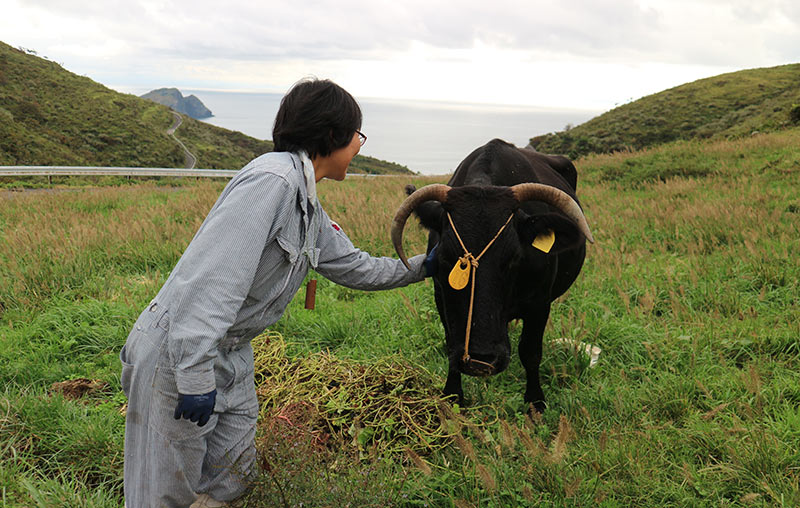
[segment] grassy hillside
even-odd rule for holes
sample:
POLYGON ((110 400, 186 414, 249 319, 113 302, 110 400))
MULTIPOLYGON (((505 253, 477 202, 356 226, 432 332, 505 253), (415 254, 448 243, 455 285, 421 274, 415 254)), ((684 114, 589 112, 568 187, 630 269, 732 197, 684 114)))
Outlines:
MULTIPOLYGON (((132 95, 119 93, 89 79, 72 73, 53 62, 16 49, 0 42, 0 165, 62 165, 160 167, 183 167, 184 157, 182 150, 165 132, 174 120, 169 108, 132 95)), ((251 159, 273 149, 272 143, 197 121, 184 115, 184 123, 175 133, 198 158, 197 167, 204 168, 239 169, 251 159)), ((370 173, 411 173, 406 167, 368 157, 358 156, 352 166, 353 172, 370 173)))
POLYGON ((570 130, 538 136, 531 139, 531 145, 541 152, 566 154, 573 158, 593 152, 600 153, 644 148, 680 139, 728 138, 749 135, 755 131, 774 131, 790 125, 800 124, 800 63, 776 67, 745 70, 700 80, 664 91, 616 108, 570 130))
POLYGON ((182 150, 163 133, 172 123, 172 116, 167 108, 128 95, 117 93, 84 77, 68 72, 53 62, 27 54, 0 43, 0 165, 87 165, 180 167, 184 160, 182 150))
MULTIPOLYGON (((589 156, 575 161, 580 175, 579 193, 597 242, 588 247, 586 264, 572 289, 555 304, 546 330, 541 374, 549 406, 540 418, 528 417, 522 395, 526 376, 515 353, 507 371, 491 378, 464 378, 467 407, 456 408, 439 398, 448 364, 430 282, 386 292, 361 292, 334 285, 320 277, 315 311, 305 310, 302 290, 269 334, 255 339, 261 412, 258 439, 260 475, 246 507, 318 506, 454 507, 749 507, 800 506, 800 265, 796 262, 800 232, 800 128, 779 132, 733 139, 679 141, 642 151, 589 156), (603 349, 594 368, 582 354, 557 342, 559 336, 590 343, 603 349)), ((120 508, 125 395, 120 390, 118 353, 138 313, 153 298, 222 189, 223 182, 200 181, 177 188, 161 188, 148 183, 117 188, 0 195, 0 364, 0 477, 4 506, 120 508), (64 383, 91 380, 84 394, 66 391, 64 383)), ((358 246, 373 253, 392 255, 387 229, 406 183, 421 185, 435 179, 395 177, 320 183, 322 204, 358 246)), ((407 253, 424 250, 425 236, 411 220, 406 236, 407 253)), ((522 326, 511 324, 512 352, 522 326)))

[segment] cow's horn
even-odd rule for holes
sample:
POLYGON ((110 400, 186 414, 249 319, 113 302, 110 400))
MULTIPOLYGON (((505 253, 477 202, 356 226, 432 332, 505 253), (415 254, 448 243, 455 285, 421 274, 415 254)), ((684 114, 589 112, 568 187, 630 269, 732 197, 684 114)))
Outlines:
POLYGON ((521 202, 532 200, 543 201, 559 209, 576 222, 580 230, 591 243, 595 243, 585 217, 580 207, 576 201, 566 193, 557 188, 547 185, 536 183, 525 183, 516 185, 511 188, 517 200, 521 202))
POLYGON ((445 202, 447 198, 447 193, 452 188, 443 184, 430 184, 415 191, 405 199, 398 209, 393 220, 391 231, 391 239, 394 247, 400 259, 409 270, 410 268, 402 246, 402 238, 405 225, 408 218, 413 211, 420 203, 433 200, 441 202, 445 202))

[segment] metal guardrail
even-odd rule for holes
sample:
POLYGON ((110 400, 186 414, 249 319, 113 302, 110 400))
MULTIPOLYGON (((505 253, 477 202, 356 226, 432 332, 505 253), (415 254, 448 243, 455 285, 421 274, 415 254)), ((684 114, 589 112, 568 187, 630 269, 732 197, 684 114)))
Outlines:
MULTIPOLYGON (((0 166, 0 177, 7 176, 44 176, 48 177, 57 176, 117 176, 136 177, 146 176, 169 177, 199 177, 222 178, 231 178, 240 170, 210 169, 153 168, 117 167, 70 166, 0 166)), ((363 177, 367 178, 396 176, 403 177, 415 175, 407 175, 347 173, 347 177, 363 177)))
POLYGON ((49 177, 56 176, 128 176, 193 177, 232 178, 239 170, 209 169, 154 168, 107 167, 62 166, 0 166, 0 176, 45 176, 49 177))

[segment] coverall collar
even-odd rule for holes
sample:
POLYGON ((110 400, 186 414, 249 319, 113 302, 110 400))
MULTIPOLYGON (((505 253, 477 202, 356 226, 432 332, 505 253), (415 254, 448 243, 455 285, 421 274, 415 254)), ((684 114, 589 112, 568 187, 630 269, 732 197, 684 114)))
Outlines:
POLYGON ((308 200, 315 209, 317 204, 316 181, 315 171, 311 160, 305 151, 302 151, 298 154, 302 164, 308 199, 308 200))
POLYGON ((317 242, 320 230, 321 210, 321 206, 317 197, 315 174, 312 162, 305 151, 301 151, 296 155, 298 156, 305 184, 299 186, 299 197, 300 205, 304 215, 304 221, 306 228, 305 240, 302 249, 302 254, 306 256, 311 267, 315 269, 318 265, 319 255, 319 249, 317 246, 317 242))

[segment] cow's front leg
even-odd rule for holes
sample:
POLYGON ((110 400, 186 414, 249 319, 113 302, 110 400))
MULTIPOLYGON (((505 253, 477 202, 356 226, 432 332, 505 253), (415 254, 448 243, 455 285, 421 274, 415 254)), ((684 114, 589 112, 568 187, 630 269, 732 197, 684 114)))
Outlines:
POLYGON ((540 384, 539 369, 542 357, 542 347, 543 335, 550 311, 550 304, 532 311, 525 317, 519 344, 519 355, 526 372, 526 389, 524 399, 526 403, 532 403, 534 408, 537 412, 542 413, 546 407, 544 395, 540 384))
MULTIPOLYGON (((463 407, 464 405, 464 399, 461 378, 458 361, 450 358, 449 362, 448 375, 443 392, 446 397, 451 396, 456 396, 458 404, 463 407)), ((442 293, 442 289, 435 280, 434 285, 434 290, 435 301, 445 333, 445 342, 448 350, 451 348, 450 335, 448 331, 448 325, 446 315, 446 310, 442 293)), ((428 250, 432 249, 434 242, 432 241, 433 233, 429 241, 428 250)))
POLYGON ((443 391, 445 396, 457 396, 457 402, 462 408, 464 405, 464 398, 460 372, 458 368, 458 365, 451 361, 449 365, 447 380, 443 391))

